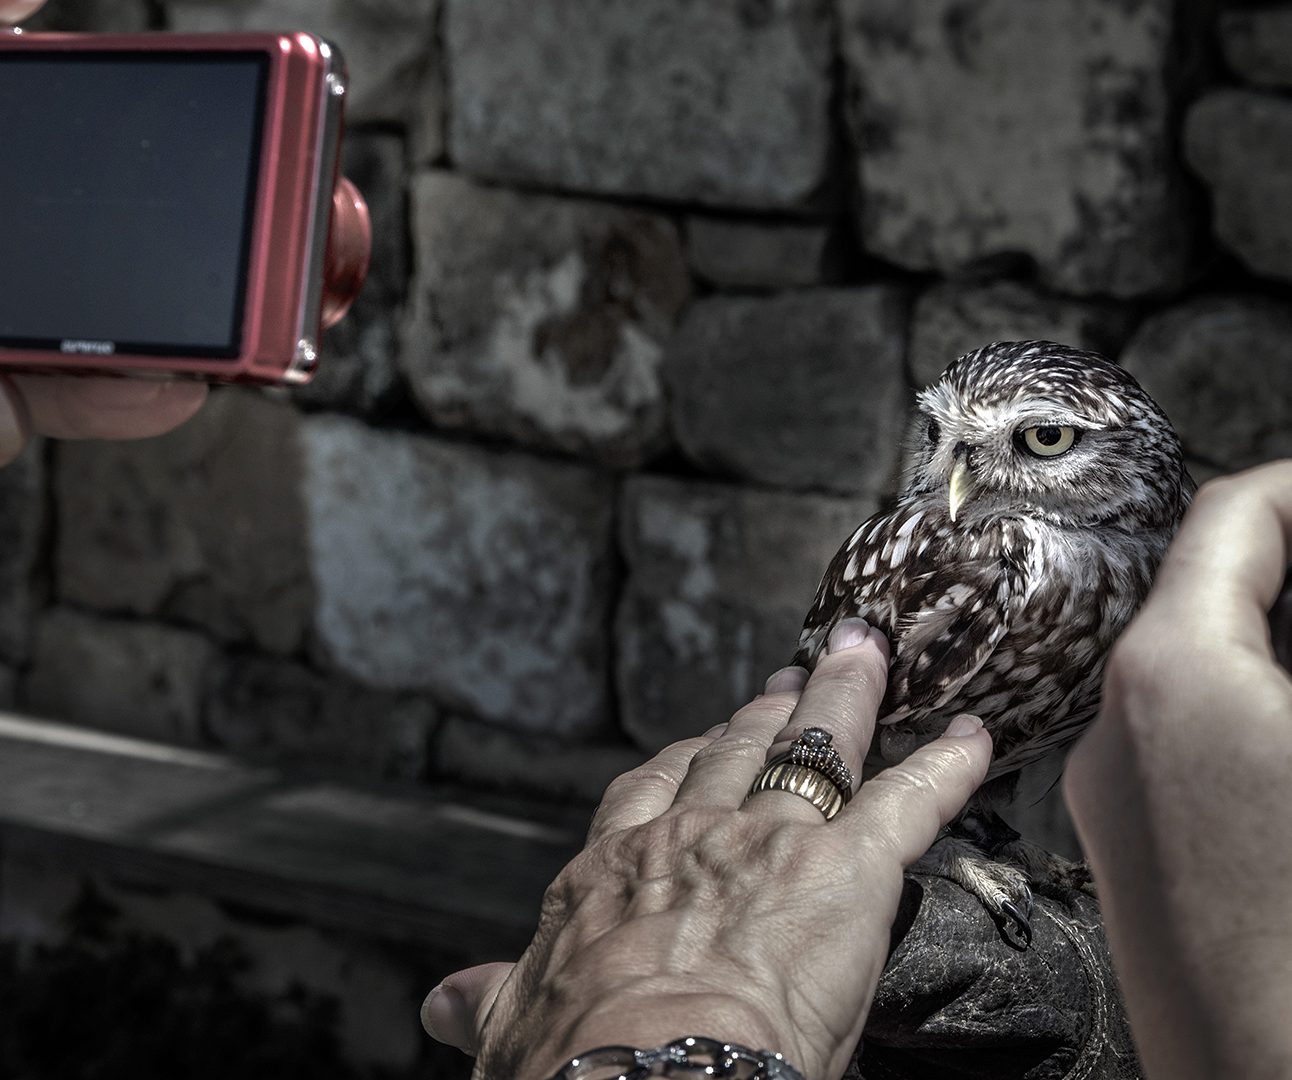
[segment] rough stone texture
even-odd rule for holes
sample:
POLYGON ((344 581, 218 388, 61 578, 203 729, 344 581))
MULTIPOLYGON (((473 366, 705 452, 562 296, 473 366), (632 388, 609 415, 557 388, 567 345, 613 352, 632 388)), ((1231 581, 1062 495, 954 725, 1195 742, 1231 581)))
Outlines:
POLYGON ((438 700, 489 720, 531 730, 570 734, 600 728, 609 721, 608 636, 612 540, 613 486, 601 474, 583 468, 375 430, 343 418, 319 417, 307 421, 303 435, 309 521, 307 555, 318 589, 316 634, 327 665, 377 688, 427 690, 438 700))
POLYGON ((443 145, 441 65, 437 61, 435 45, 439 0, 168 0, 171 29, 188 32, 305 30, 336 42, 347 60, 351 86, 345 103, 348 123, 393 122, 408 125, 417 155, 426 160, 440 155, 443 145))
POLYGON ((663 343, 690 291, 676 228, 665 217, 589 202, 518 194, 481 187, 449 174, 433 172, 416 177, 413 189, 417 274, 413 289, 413 312, 404 340, 403 363, 420 404, 438 424, 487 432, 543 447, 590 454, 613 464, 634 464, 659 446, 663 438, 664 408, 658 371, 663 343))
POLYGON ((55 481, 59 530, 55 555, 56 588, 62 600, 101 611, 165 617, 196 624, 228 641, 249 641, 274 652, 291 652, 302 646, 312 607, 309 573, 301 554, 304 521, 299 497, 300 467, 295 431, 298 416, 292 407, 251 391, 217 390, 195 419, 166 437, 134 443, 70 442, 57 445, 55 481))
POLYGON ((706 4, 671 0, 445 0, 445 34, 449 79, 451 159, 472 174, 568 189, 746 207, 797 207, 813 197, 826 180, 830 130, 831 19, 827 0, 712 0, 706 4))
POLYGON ((1262 86, 1292 88, 1292 4, 1285 4, 1264 8, 1234 8, 1224 11, 1219 18, 1220 43, 1224 57, 1231 68, 1245 81, 1262 86))
POLYGON ((762 492, 719 484, 693 484, 656 477, 637 477, 626 482, 620 520, 621 541, 630 570, 615 629, 620 661, 618 680, 623 726, 643 749, 653 750, 679 738, 693 736, 722 721, 761 690, 766 677, 788 662, 821 576, 838 547, 875 508, 872 500, 762 492))
POLYGON ((1221 240, 1254 272, 1292 282, 1292 100, 1243 90, 1222 89, 1206 96, 1189 110, 1184 133, 1186 157, 1211 188, 1214 210, 1214 229, 1221 240))
POLYGON ((200 634, 167 626, 104 618, 56 607, 44 613, 38 621, 33 659, 23 694, 23 706, 37 715, 134 736, 192 745, 201 743, 201 703, 215 653, 212 643, 200 634))
POLYGON ((311 383, 293 393, 298 400, 310 404, 378 414, 401 399, 404 389, 396 358, 400 310, 406 295, 408 275, 405 148, 403 139, 389 134, 351 133, 344 143, 342 167, 345 175, 358 185, 368 204, 373 224, 373 247, 371 269, 363 289, 346 318, 326 332, 319 371, 311 383))
POLYGON ((1190 455, 1230 472, 1292 453, 1292 310, 1282 301, 1249 297, 1207 297, 1163 312, 1147 320, 1127 346, 1122 361, 1161 405, 1178 429, 1190 455))
POLYGON ((1112 304, 1057 298, 1016 282, 1002 281, 984 285, 949 282, 934 286, 919 298, 913 313, 909 359, 912 378, 919 387, 934 382, 952 359, 994 341, 1035 339, 1056 341, 1116 357, 1131 330, 1131 313, 1112 304))
POLYGON ((147 0, 53 0, 33 18, 23 21, 24 28, 31 31, 60 31, 81 32, 92 31, 115 32, 137 32, 152 28, 147 0))
POLYGON ((37 600, 33 578, 45 541, 44 487, 46 470, 44 466, 45 444, 38 439, 17 459, 0 470, 0 663, 19 663, 27 658, 30 648, 32 616, 37 600))
POLYGON ((557 741, 546 735, 516 733, 455 716, 445 723, 436 742, 433 760, 435 778, 479 788, 499 788, 516 795, 527 794, 551 801, 596 803, 613 778, 644 762, 643 751, 621 744, 557 741))
POLYGON ((843 272, 841 242, 831 225, 825 223, 785 224, 766 224, 756 221, 693 216, 686 221, 687 259, 695 275, 710 284, 722 288, 764 290, 801 287, 832 283, 840 279, 843 272))
POLYGON ((1062 292, 1132 296, 1176 289, 1186 280, 1191 231, 1184 179, 1172 155, 1174 106, 1185 88, 1180 53, 1202 26, 1191 0, 1034 0, 1025 4, 996 0, 967 5, 960 0, 840 0, 842 44, 850 79, 849 114, 857 149, 864 247, 907 268, 949 271, 998 254, 1021 254, 1034 259, 1045 282, 1062 292))
POLYGON ((327 678, 299 663, 253 655, 230 655, 221 666, 207 715, 207 730, 220 746, 244 758, 283 764, 320 766, 358 776, 418 780, 426 774, 429 741, 437 719, 435 707, 424 696, 387 693, 362 688, 338 677, 327 678))
POLYGON ((889 486, 896 467, 909 395, 904 372, 907 315, 904 295, 896 289, 880 286, 857 289, 825 289, 786 294, 766 299, 715 297, 694 304, 669 349, 665 368, 676 435, 687 455, 707 467, 770 485, 875 494, 889 486))

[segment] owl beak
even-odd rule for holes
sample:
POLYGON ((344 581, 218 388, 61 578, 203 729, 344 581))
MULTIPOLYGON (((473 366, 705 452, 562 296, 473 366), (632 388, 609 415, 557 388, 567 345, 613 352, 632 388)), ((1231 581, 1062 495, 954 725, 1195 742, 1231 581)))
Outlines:
POLYGON ((956 522, 959 510, 970 494, 972 483, 969 469, 966 460, 962 457, 955 460, 949 483, 949 512, 952 523, 956 522))

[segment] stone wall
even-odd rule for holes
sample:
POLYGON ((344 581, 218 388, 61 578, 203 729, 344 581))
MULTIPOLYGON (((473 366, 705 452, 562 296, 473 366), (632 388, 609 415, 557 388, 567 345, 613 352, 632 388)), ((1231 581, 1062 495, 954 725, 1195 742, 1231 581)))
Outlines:
POLYGON ((291 395, 224 388, 184 430, 143 444, 41 444, 0 476, 0 697, 43 716, 358 776, 517 786, 552 798, 593 800, 609 776, 666 742, 721 721, 787 659, 822 567, 839 542, 893 490, 903 408, 956 354, 995 338, 1052 337, 1117 355, 1174 416, 1201 477, 1292 452, 1292 4, 1212 8, 1202 0, 542 0, 51 0, 46 26, 196 30, 303 27, 336 38, 354 73, 345 169, 366 190, 378 229, 373 275, 351 318, 330 334, 319 380, 291 395))

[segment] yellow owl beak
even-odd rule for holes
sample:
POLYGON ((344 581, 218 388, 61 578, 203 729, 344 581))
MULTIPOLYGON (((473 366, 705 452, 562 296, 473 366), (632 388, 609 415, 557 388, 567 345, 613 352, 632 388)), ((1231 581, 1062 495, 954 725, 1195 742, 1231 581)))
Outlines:
POLYGON ((952 523, 956 521, 959 510, 970 494, 972 482, 967 464, 963 459, 955 460, 949 483, 949 512, 952 523))

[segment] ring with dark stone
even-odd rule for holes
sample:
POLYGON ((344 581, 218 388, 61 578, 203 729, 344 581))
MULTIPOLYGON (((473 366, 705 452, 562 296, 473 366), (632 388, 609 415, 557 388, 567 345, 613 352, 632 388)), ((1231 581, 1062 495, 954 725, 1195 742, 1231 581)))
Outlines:
POLYGON ((822 773, 839 789, 845 803, 852 797, 854 776, 837 750, 832 747, 832 735, 820 728, 810 727, 790 744, 789 760, 822 773))

